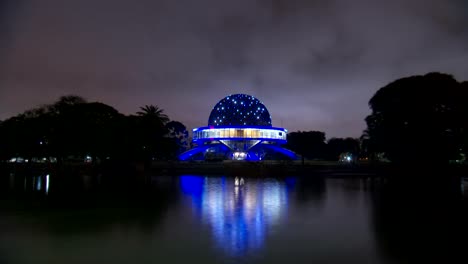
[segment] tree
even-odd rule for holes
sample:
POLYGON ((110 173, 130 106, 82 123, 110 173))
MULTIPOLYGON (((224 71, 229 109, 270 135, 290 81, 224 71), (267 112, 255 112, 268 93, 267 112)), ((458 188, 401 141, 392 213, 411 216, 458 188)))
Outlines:
POLYGON ((69 95, 65 96, 61 96, 55 103, 51 105, 48 105, 41 107, 47 109, 47 112, 55 114, 58 114, 76 105, 84 104, 88 102, 83 98, 79 96, 73 95, 69 95))
POLYGON ((415 162, 447 162, 451 159, 456 159, 460 153, 460 149, 466 133, 466 104, 467 98, 465 89, 450 75, 438 73, 430 73, 423 76, 415 76, 399 79, 378 90, 369 102, 372 113, 366 119, 369 142, 375 152, 383 152, 391 161, 404 163, 415 162))
POLYGON ((288 134, 288 141, 287 146, 288 148, 302 156, 302 162, 304 163, 305 158, 312 159, 323 159, 325 156, 325 133, 318 131, 307 131, 303 132, 299 131, 300 132, 293 132, 288 134))
POLYGON ((57 157, 58 162, 69 156, 82 157, 89 154, 96 159, 119 155, 120 147, 123 115, 110 106, 98 102, 88 103, 80 97, 74 96, 64 96, 54 103, 29 110, 5 121, 0 127, 0 140, 2 156, 7 157, 14 157, 21 156, 27 158, 57 157))
POLYGON ((174 158, 188 143, 188 132, 183 124, 175 121, 171 122, 163 110, 155 106, 143 106, 137 116, 124 116, 110 106, 97 102, 89 102, 78 96, 62 96, 54 103, 34 108, 4 121, 0 124, 0 159, 7 159, 14 157, 32 158, 55 157, 60 162, 69 157, 81 159, 88 155, 92 157, 94 161, 105 158, 130 160, 149 161, 155 157, 165 159, 174 158))
POLYGON ((72 145, 71 149, 82 155, 91 155, 94 159, 99 158, 103 159, 110 156, 120 155, 120 150, 122 138, 121 133, 122 128, 121 124, 124 116, 112 107, 98 102, 91 102, 93 103, 80 104, 73 107, 73 111, 68 111, 63 117, 66 121, 62 124, 67 124, 63 128, 68 131, 69 136, 73 136, 72 141, 67 145, 72 145))
POLYGON ((50 119, 50 115, 48 111, 48 106, 42 106, 24 112, 8 119, 3 122, 0 127, 0 141, 1 149, 0 149, 2 158, 8 158, 20 156, 29 159, 34 156, 43 156, 47 154, 46 143, 52 129, 50 119))
POLYGON ((371 160, 375 160, 375 154, 374 148, 370 139, 369 131, 366 129, 365 129, 359 139, 360 145, 360 156, 362 156, 370 159, 371 160))
MULTIPOLYGON (((460 118, 465 118, 465 120, 468 116, 468 103, 467 105, 466 100, 468 97, 468 81, 467 81, 460 83, 461 91, 462 95, 458 98, 460 100, 459 103, 462 107, 462 117, 460 118)), ((465 161, 468 156, 468 122, 463 122, 462 129, 463 138, 462 141, 463 141, 461 149, 462 154, 465 161)))
POLYGON ((136 124, 135 129, 138 133, 138 139, 143 151, 143 155, 147 161, 148 160, 158 158, 163 158, 168 152, 172 152, 173 146, 175 142, 165 137, 168 133, 166 125, 170 120, 168 116, 163 112, 165 111, 157 106, 151 105, 145 105, 144 107, 140 107, 141 111, 137 112, 136 124))
POLYGON ((168 129, 168 136, 171 138, 175 139, 176 143, 178 147, 177 154, 179 154, 186 150, 187 150, 189 142, 189 134, 185 126, 181 122, 175 121, 171 121, 166 124, 166 128, 168 129))
POLYGON ((137 115, 142 117, 149 118, 155 120, 159 120, 160 123, 164 125, 165 124, 170 120, 168 116, 164 113, 164 110, 159 108, 158 106, 150 105, 145 105, 144 107, 140 107, 140 111, 137 112, 137 115))
POLYGON ((358 139, 352 138, 331 138, 327 143, 327 149, 328 159, 333 160, 338 160, 341 154, 344 153, 350 153, 355 157, 359 155, 360 151, 360 142, 358 139))

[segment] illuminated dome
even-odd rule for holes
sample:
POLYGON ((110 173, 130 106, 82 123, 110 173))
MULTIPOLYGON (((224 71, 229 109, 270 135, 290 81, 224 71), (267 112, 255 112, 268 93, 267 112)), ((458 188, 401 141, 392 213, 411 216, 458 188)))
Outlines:
POLYGON ((230 95, 224 98, 215 105, 209 117, 208 124, 210 126, 265 126, 272 127, 271 117, 267 109, 259 100, 252 96, 244 94, 233 94, 235 95, 230 95))
POLYGON ((251 161, 274 160, 294 160, 298 158, 295 153, 280 146, 287 143, 287 129, 276 127, 272 127, 271 117, 267 109, 259 100, 252 96, 244 94, 234 94, 226 97, 217 103, 211 112, 208 122, 208 126, 194 128, 192 132, 192 148, 180 154, 179 159, 183 161, 192 160, 217 161, 224 160, 242 160, 251 161))

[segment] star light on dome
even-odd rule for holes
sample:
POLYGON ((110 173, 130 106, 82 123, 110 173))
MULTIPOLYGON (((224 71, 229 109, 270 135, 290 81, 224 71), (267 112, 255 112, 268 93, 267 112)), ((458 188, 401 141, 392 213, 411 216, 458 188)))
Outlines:
POLYGON ((207 160, 212 158, 215 152, 217 160, 221 156, 225 159, 260 161, 269 153, 273 154, 274 159, 298 159, 296 154, 279 146, 287 143, 287 131, 283 128, 276 128, 272 126, 271 117, 267 109, 262 102, 251 96, 243 94, 234 94, 226 97, 219 101, 212 109, 208 122, 208 126, 195 128, 193 131, 193 138, 194 148, 191 149, 179 155, 180 160, 207 160))
POLYGON ((215 106, 209 117, 208 125, 213 126, 233 125, 240 126, 271 126, 271 117, 266 108, 260 101, 252 96, 241 94, 234 94, 226 97, 219 101, 215 106))

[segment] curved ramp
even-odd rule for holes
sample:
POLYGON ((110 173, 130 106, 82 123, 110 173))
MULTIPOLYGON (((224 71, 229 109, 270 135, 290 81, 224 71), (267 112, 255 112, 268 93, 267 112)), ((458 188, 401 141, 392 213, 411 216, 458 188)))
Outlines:
POLYGON ((180 154, 179 156, 179 160, 184 161, 185 161, 189 160, 192 156, 205 151, 212 146, 208 145, 203 145, 189 150, 180 154))
POLYGON ((298 155, 292 151, 281 147, 276 145, 263 145, 265 146, 262 146, 266 148, 282 154, 294 160, 295 160, 299 159, 298 155))

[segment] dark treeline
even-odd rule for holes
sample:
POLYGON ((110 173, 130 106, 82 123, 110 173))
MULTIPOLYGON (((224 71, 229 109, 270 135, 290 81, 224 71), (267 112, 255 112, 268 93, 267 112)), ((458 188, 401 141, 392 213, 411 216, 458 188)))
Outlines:
POLYGON ((88 102, 79 96, 63 96, 55 103, 35 108, 8 119, 0 123, 0 156, 2 160, 19 157, 33 161, 50 161, 52 157, 58 163, 68 160, 82 161, 87 158, 89 162, 103 161, 108 159, 117 160, 133 160, 144 161, 166 159, 173 159, 182 151, 186 149, 188 142, 188 133, 184 125, 176 121, 171 121, 163 111, 156 106, 145 106, 135 115, 123 115, 110 106, 97 102, 88 102))
POLYGON ((349 157, 350 161, 355 161, 360 158, 366 158, 366 154, 361 152, 361 143, 359 139, 353 138, 332 138, 327 141, 325 133, 318 131, 300 131, 298 132, 293 132, 288 134, 288 140, 287 147, 300 155, 303 159, 316 160, 328 160, 333 161, 342 160, 349 157))
MULTIPOLYGON (((450 75, 439 73, 431 73, 421 76, 415 76, 399 79, 378 90, 369 102, 371 113, 366 119, 367 128, 359 139, 351 138, 334 138, 327 140, 324 132, 317 131, 293 132, 288 134, 288 143, 286 147, 294 151, 304 159, 317 160, 334 160, 355 161, 359 159, 383 160, 401 164, 419 162, 432 163, 464 162, 468 151, 468 82, 459 82, 450 75)), ((110 106, 96 102, 88 102, 78 96, 65 96, 52 104, 38 107, 8 119, 0 123, 0 160, 6 160, 16 157, 27 159, 46 159, 53 157, 59 162, 68 159, 88 159, 94 161, 106 159, 139 160, 161 160, 176 159, 178 154, 189 147, 188 131, 182 123, 170 120, 163 110, 155 106, 145 106, 134 115, 123 115, 110 106)))
POLYGON ((390 161, 398 163, 420 162, 429 163, 446 163, 450 161, 464 161, 467 153, 468 133, 468 82, 457 82, 451 75, 436 73, 430 73, 423 76, 413 76, 397 80, 378 90, 368 103, 373 113, 366 118, 367 128, 363 136, 366 142, 367 151, 372 155, 376 153, 383 153, 390 161))
POLYGON ((299 154, 308 159, 338 160, 341 153, 351 153, 362 158, 373 160, 384 160, 402 164, 414 163, 445 164, 452 161, 458 163, 465 162, 468 149, 468 82, 459 82, 450 75, 439 73, 430 73, 423 76, 415 76, 399 79, 378 90, 369 102, 372 113, 366 118, 367 128, 359 139, 331 139, 326 142, 324 132, 315 131, 290 133, 288 139, 288 147, 299 154))

